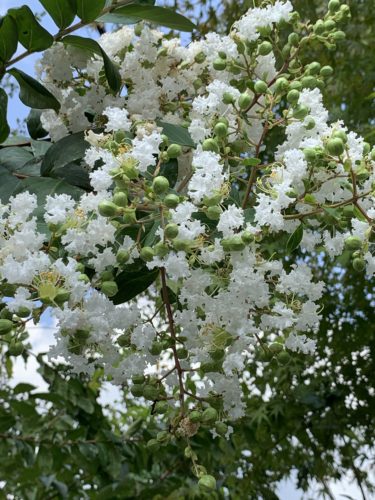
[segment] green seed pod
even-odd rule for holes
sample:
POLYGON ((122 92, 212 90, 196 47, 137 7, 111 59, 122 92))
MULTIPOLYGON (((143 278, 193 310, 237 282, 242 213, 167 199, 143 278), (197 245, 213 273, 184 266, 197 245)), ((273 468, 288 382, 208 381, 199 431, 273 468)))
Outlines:
POLYGON ((197 411, 198 410, 194 410, 190 412, 188 416, 190 421, 194 423, 197 423, 201 421, 202 416, 201 412, 197 411))
POLYGON ((60 289, 59 289, 54 299, 55 302, 59 305, 60 305, 68 301, 69 300, 71 295, 69 291, 63 288, 62 288, 60 289))
POLYGON ((313 28, 314 33, 318 34, 316 35, 322 35, 320 34, 324 33, 325 29, 324 20, 323 22, 320 18, 315 24, 313 28))
POLYGON ((291 82, 290 85, 290 90, 296 90, 300 91, 302 90, 302 86, 301 82, 296 80, 296 81, 291 82))
POLYGON ((303 105, 298 105, 293 111, 293 116, 294 118, 302 120, 303 119, 309 114, 309 108, 303 105))
POLYGON ((213 68, 218 71, 222 71, 226 69, 227 61, 223 59, 219 57, 220 58, 216 58, 213 62, 213 68))
POLYGON ((257 30, 262 37, 268 37, 272 32, 272 26, 268 25, 264 26, 259 26, 258 25, 257 30))
POLYGON ((316 87, 317 83, 317 81, 315 77, 311 76, 304 76, 301 81, 303 89, 304 88, 313 89, 316 87))
POLYGON ((147 449, 151 452, 155 452, 159 450, 160 449, 160 445, 158 441, 155 439, 150 439, 147 443, 146 445, 147 449))
POLYGON ((169 188, 169 182, 167 178, 163 176, 158 176, 153 179, 152 187, 154 192, 159 195, 163 194, 167 192, 169 188))
POLYGON ((211 491, 216 489, 216 481, 214 477, 211 475, 205 474, 199 478, 198 484, 199 488, 205 491, 211 491))
POLYGON ((298 101, 300 96, 300 92, 298 90, 294 89, 293 89, 289 91, 287 95, 287 101, 291 104, 296 104, 298 101))
POLYGON ((222 208, 221 210, 220 206, 211 206, 209 207, 208 208, 206 214, 209 219, 212 220, 219 220, 220 217, 222 213, 222 208))
POLYGON ((24 350, 24 346, 22 343, 22 342, 17 341, 15 342, 11 342, 9 346, 8 351, 9 355, 14 356, 18 356, 22 354, 24 350))
POLYGON ((115 281, 103 281, 101 285, 101 292, 108 297, 112 297, 116 295, 118 292, 118 287, 115 281))
POLYGON ((161 241, 156 244, 155 245, 153 249, 154 249, 155 255, 161 258, 162 258, 168 254, 169 253, 169 249, 168 245, 167 245, 161 241))
POLYGON ((133 384, 131 388, 130 389, 131 394, 135 397, 142 397, 143 395, 143 390, 144 388, 142 384, 133 384))
POLYGON ((104 217, 112 217, 118 214, 118 208, 113 202, 104 200, 105 201, 100 202, 98 206, 98 210, 100 215, 104 217))
POLYGON ((176 238, 172 241, 174 249, 178 251, 183 251, 188 252, 190 249, 191 244, 190 241, 186 240, 178 239, 176 238))
POLYGON ((179 230, 177 224, 171 223, 169 224, 167 224, 164 229, 164 233, 165 237, 169 239, 173 239, 177 237, 179 232, 179 230))
POLYGON ((363 244, 362 240, 359 237, 355 236, 349 236, 345 241, 345 248, 351 251, 353 251, 358 250, 362 248, 363 244))
POLYGON ((332 19, 328 19, 328 20, 324 22, 324 27, 325 31, 332 31, 336 26, 336 22, 332 19))
POLYGON ((363 153, 364 155, 368 155, 371 149, 371 147, 369 143, 368 142, 364 142, 363 145, 363 153))
POLYGON ((117 338, 117 342, 120 347, 130 347, 131 343, 131 339, 129 334, 122 334, 117 338))
POLYGON ((118 144, 122 143, 125 139, 126 137, 126 133, 124 131, 120 130, 115 132, 114 137, 115 142, 118 144))
POLYGON ((193 81, 193 86, 195 90, 197 90, 202 87, 203 83, 203 81, 199 78, 198 78, 193 81))
POLYGON ((202 146, 203 151, 211 151, 217 153, 219 153, 220 150, 219 145, 216 140, 212 138, 208 138, 203 141, 202 146))
POLYGON ((170 435, 168 431, 160 431, 157 435, 157 437, 156 438, 159 443, 165 443, 169 441, 170 439, 170 435))
POLYGON ((143 384, 145 382, 146 378, 143 374, 132 375, 132 382, 135 384, 143 384))
POLYGON ((320 71, 320 75, 326 78, 333 75, 333 68, 330 66, 323 66, 320 71))
POLYGON ((346 144, 348 140, 348 138, 346 134, 343 130, 336 130, 338 131, 334 131, 332 135, 332 138, 337 138, 341 139, 344 144, 346 144))
POLYGON ((290 356, 288 352, 286 351, 281 351, 283 352, 279 352, 279 353, 277 356, 277 360, 281 365, 285 365, 289 363, 290 359, 290 356))
POLYGON ((341 5, 339 0, 330 0, 328 4, 328 8, 330 12, 334 13, 339 10, 341 5))
POLYGON ((29 316, 30 316, 31 312, 30 309, 24 306, 21 306, 17 311, 17 316, 19 316, 21 318, 25 318, 29 316))
POLYGON ((340 42, 346 39, 346 35, 345 32, 339 30, 339 31, 334 32, 332 35, 333 40, 336 42, 340 42))
POLYGON ((214 132, 217 137, 223 138, 227 136, 228 132, 228 128, 226 124, 222 122, 218 122, 215 126, 214 128, 214 132))
POLYGON ((0 319, 0 335, 5 335, 11 332, 13 328, 14 325, 12 321, 8 319, 0 319))
POLYGON ((358 272, 362 272, 366 267, 366 263, 364 259, 359 257, 358 257, 354 259, 352 263, 353 269, 358 272))
POLYGON ((186 359, 188 356, 188 350, 184 348, 180 348, 176 351, 178 359, 186 359))
POLYGON ((90 279, 86 274, 82 273, 81 273, 78 278, 78 280, 83 282, 86 283, 90 283, 90 279))
POLYGON ((219 57, 223 59, 227 59, 227 54, 223 51, 219 51, 218 53, 219 57))
POLYGON ((146 400, 153 401, 157 400, 157 399, 159 396, 159 392, 158 388, 152 385, 148 384, 146 384, 143 388, 143 395, 146 400))
POLYGON ((265 56, 271 53, 273 49, 271 42, 265 41, 261 43, 258 48, 258 53, 263 56, 265 56))
POLYGON ((146 262, 151 262, 153 259, 155 255, 153 248, 149 247, 150 246, 146 246, 142 248, 140 252, 140 258, 146 262))
POLYGON ((239 96, 238 100, 238 104, 239 108, 243 110, 247 108, 250 104, 252 100, 249 94, 247 93, 243 93, 239 96))
POLYGON ((276 353, 275 354, 280 352, 283 351, 283 345, 277 342, 275 342, 269 345, 269 349, 272 353, 276 353))
POLYGON ((203 411, 201 421, 205 424, 210 424, 216 421, 218 417, 218 413, 216 409, 211 407, 208 407, 203 411))
POLYGON ((153 341, 149 349, 149 352, 153 355, 155 356, 160 355, 160 354, 163 350, 163 345, 161 342, 155 341, 153 341))
POLYGON ((165 205, 169 208, 176 208, 178 205, 180 200, 178 195, 171 193, 170 193, 163 200, 165 205))
POLYGON ((118 192, 113 196, 112 200, 114 204, 120 207, 127 207, 128 205, 128 198, 125 192, 118 192))
POLYGON ((254 235, 250 232, 245 230, 241 235, 241 237, 242 241, 246 244, 249 244, 254 241, 254 235))
POLYGON ((195 55, 194 60, 196 62, 199 64, 203 63, 206 59, 206 56, 204 52, 199 52, 199 53, 195 55))
POLYGON ((130 252, 124 249, 120 249, 117 253, 116 255, 116 259, 118 263, 122 265, 126 263, 130 258, 130 252))
POLYGON ((283 57, 286 58, 289 56, 292 48, 290 44, 288 43, 284 45, 281 52, 283 57))
POLYGON ((254 84, 254 89, 257 94, 263 94, 267 92, 268 88, 267 82, 260 80, 254 84))
POLYGON ((167 153, 169 158, 172 159, 178 158, 182 153, 182 149, 180 145, 178 144, 172 143, 167 149, 167 153))
POLYGON ((281 93, 286 92, 289 86, 289 83, 287 79, 283 77, 281 77, 277 79, 275 83, 275 90, 277 93, 281 93))
POLYGON ((215 429, 217 433, 223 436, 226 434, 228 430, 228 426, 223 422, 218 421, 215 425, 215 429))
POLYGON ((299 40, 299 35, 296 33, 290 33, 290 35, 288 37, 288 43, 293 46, 296 47, 298 46, 299 40))
POLYGON ((329 140, 328 140, 326 145, 326 149, 330 155, 335 156, 340 156, 344 151, 344 145, 343 141, 339 138, 333 138, 329 140))
POLYGON ((90 330, 88 329, 77 329, 75 332, 74 337, 75 337, 81 341, 86 341, 90 336, 90 330))
POLYGON ((314 148, 305 148, 303 151, 306 161, 311 162, 315 161, 317 156, 316 151, 314 148))
POLYGON ((114 277, 112 272, 107 270, 101 273, 100 278, 103 281, 111 281, 115 278, 114 277))
POLYGON ((222 99, 224 104, 229 104, 227 105, 233 104, 235 100, 234 96, 230 93, 229 92, 225 92, 223 93, 223 97, 222 99))
POLYGON ((168 411, 169 407, 169 405, 167 401, 158 401, 155 406, 154 410, 156 414, 164 414, 168 411))
POLYGON ((319 62, 313 61, 315 62, 310 63, 307 67, 308 71, 310 75, 317 75, 319 72, 321 68, 321 66, 319 62))

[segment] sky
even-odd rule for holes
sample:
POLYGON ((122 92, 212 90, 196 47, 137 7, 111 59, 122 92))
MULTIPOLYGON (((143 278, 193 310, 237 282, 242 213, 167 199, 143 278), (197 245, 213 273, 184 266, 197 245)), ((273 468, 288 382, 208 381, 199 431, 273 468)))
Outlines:
MULTIPOLYGON (((53 335, 56 328, 52 318, 44 318, 43 322, 38 326, 30 325, 30 338, 35 354, 48 351, 49 346, 53 343, 54 336, 53 335)), ((37 372, 37 364, 32 356, 26 365, 21 358, 17 358, 13 383, 15 385, 20 382, 27 382, 35 385, 41 389, 46 389, 45 383, 37 372)), ((295 474, 293 474, 291 479, 282 481, 279 485, 277 493, 281 500, 300 500, 308 498, 314 500, 317 498, 315 488, 312 489, 307 496, 303 496, 303 493, 295 488, 294 484, 295 474)), ((351 498, 354 500, 361 498, 360 492, 354 483, 350 483, 350 478, 338 482, 330 483, 330 487, 335 499, 351 498)), ((29 111, 19 100, 16 94, 11 100, 9 104, 10 114, 8 111, 8 118, 11 128, 15 128, 17 124, 17 118, 22 119, 26 117, 29 111)), ((8 8, 18 7, 27 4, 33 12, 41 13, 43 9, 40 3, 36 0, 0 0, 0 15, 5 14, 8 8)), ((32 76, 34 73, 35 63, 41 54, 33 54, 20 62, 15 66, 32 76)), ((119 392, 108 384, 105 388, 101 396, 100 401, 105 404, 112 403, 119 398, 119 392)), ((50 17, 46 14, 42 20, 43 26, 54 35, 58 30, 50 17)), ((82 30, 80 34, 88 36, 88 30, 82 30)), ((21 46, 20 53, 24 50, 21 46)), ((92 30, 90 34, 92 37, 92 30)))

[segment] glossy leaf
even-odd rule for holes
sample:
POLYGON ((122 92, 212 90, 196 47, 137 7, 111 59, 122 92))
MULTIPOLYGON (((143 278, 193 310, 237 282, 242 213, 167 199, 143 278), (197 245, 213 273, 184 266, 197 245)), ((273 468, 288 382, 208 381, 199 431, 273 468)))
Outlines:
POLYGON ((54 170, 76 161, 82 159, 89 145, 89 143, 85 140, 83 131, 78 133, 73 134, 63 138, 54 144, 52 146, 47 152, 43 160, 41 170, 41 175, 48 176, 54 170))
POLYGON ((9 61, 13 54, 16 52, 18 43, 18 36, 17 25, 14 19, 10 15, 6 15, 0 22, 0 59, 4 62, 9 61))
POLYGON ((157 269, 149 271, 145 266, 142 270, 131 272, 125 271, 119 275, 116 279, 118 285, 119 291, 112 299, 115 304, 120 304, 130 300, 147 289, 154 282, 158 275, 159 271, 157 269))
POLYGON ((105 0, 77 0, 77 13, 80 19, 86 23, 94 21, 100 14, 105 6, 106 2, 105 0))
POLYGON ((26 120, 26 125, 31 138, 37 140, 46 137, 48 134, 48 132, 44 130, 40 119, 42 111, 37 109, 31 109, 31 110, 26 120))
POLYGON ((60 29, 64 29, 72 23, 75 17, 77 8, 74 0, 39 0, 48 13, 52 18, 55 23, 60 29))
POLYGON ((28 51, 32 52, 43 51, 52 45, 54 40, 53 36, 39 24, 30 8, 24 4, 21 8, 8 9, 8 14, 14 19, 17 25, 19 41, 28 51))
POLYGON ((112 12, 105 15, 98 19, 99 21, 120 24, 131 24, 143 20, 147 21, 176 30, 190 32, 195 28, 195 25, 187 18, 169 9, 155 6, 148 6, 132 4, 121 7, 112 12))
POLYGON ((288 253, 292 253, 293 251, 297 249, 302 240, 303 236, 303 224, 300 224, 296 229, 290 236, 287 242, 286 248, 288 253))
POLYGON ((193 148, 196 146, 187 128, 177 125, 165 122, 158 122, 158 125, 163 128, 163 132, 168 138, 171 143, 175 143, 180 145, 189 147, 193 148))
POLYGON ((56 98, 41 84, 36 80, 19 69, 13 68, 8 71, 8 72, 15 77, 20 87, 20 100, 27 106, 38 109, 53 109, 57 112, 60 108, 60 104, 56 98))
POLYGON ((91 39, 78 36, 74 35, 68 35, 61 40, 66 44, 73 46, 79 49, 84 50, 92 54, 100 55, 103 59, 104 64, 104 68, 107 80, 110 87, 114 92, 118 92, 121 87, 121 77, 118 69, 115 63, 113 63, 106 53, 96 41, 91 39))
POLYGON ((0 89, 0 143, 4 142, 7 138, 9 136, 10 130, 9 126, 7 122, 7 115, 8 97, 5 91, 1 88, 0 89))

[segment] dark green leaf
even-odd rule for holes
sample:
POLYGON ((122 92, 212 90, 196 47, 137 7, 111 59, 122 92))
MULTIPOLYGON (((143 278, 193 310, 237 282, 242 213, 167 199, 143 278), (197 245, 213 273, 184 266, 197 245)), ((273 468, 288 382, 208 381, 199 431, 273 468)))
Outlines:
POLYGON ((37 140, 31 140, 31 146, 33 153, 35 157, 40 157, 45 155, 48 150, 52 145, 51 142, 47 141, 37 140))
POLYGON ((39 0, 40 2, 53 19, 55 23, 60 29, 64 29, 72 23, 75 17, 76 13, 76 8, 75 3, 71 0, 39 0))
POLYGON ((11 16, 7 15, 1 20, 0 29, 0 59, 5 62, 9 61, 13 54, 16 52, 18 43, 18 37, 17 26, 15 20, 11 16))
POLYGON ((150 6, 134 5, 122 6, 111 13, 105 15, 98 19, 100 21, 121 24, 131 24, 143 20, 167 27, 177 30, 190 32, 196 27, 190 20, 179 14, 169 9, 155 6, 150 6))
POLYGON ((15 68, 13 68, 8 72, 15 77, 20 87, 20 100, 28 107, 39 109, 53 109, 57 112, 60 108, 60 104, 56 98, 42 85, 39 82, 22 71, 15 68))
POLYGON ((31 109, 31 110, 26 120, 27 129, 31 137, 36 140, 46 137, 49 133, 43 129, 40 118, 42 111, 38 109, 31 109))
POLYGON ((104 68, 107 80, 110 87, 114 92, 118 92, 121 87, 121 77, 119 71, 117 67, 111 60, 106 53, 96 41, 91 39, 86 38, 74 35, 70 35, 63 38, 62 40, 65 44, 74 46, 75 47, 88 52, 91 54, 96 54, 102 57, 104 64, 104 68))
POLYGON ((0 143, 4 142, 7 138, 9 136, 10 130, 9 126, 7 122, 7 110, 8 98, 6 93, 1 87, 0 89, 0 143))
POLYGON ((123 303, 128 301, 147 289, 155 280, 159 271, 156 269, 150 271, 145 267, 136 272, 129 272, 125 271, 119 275, 116 279, 118 285, 119 291, 113 298, 113 303, 118 304, 123 303))
POLYGON ((11 172, 18 171, 29 161, 33 159, 33 155, 27 148, 19 147, 9 147, 0 149, 0 166, 6 168, 11 172))
POLYGON ((160 175, 162 175, 168 179, 169 183, 172 188, 174 187, 177 181, 178 175, 178 163, 176 159, 173 159, 165 163, 162 164, 160 170, 160 175))
POLYGON ((243 164, 246 166, 256 166, 261 163, 261 160, 258 158, 247 158, 243 160, 243 164))
POLYGON ((195 144, 186 128, 181 126, 168 123, 164 122, 158 122, 158 125, 163 128, 163 132, 168 138, 171 143, 175 143, 180 145, 194 148, 195 144))
POLYGON ((303 237, 303 224, 300 224, 296 229, 290 236, 287 241, 286 248, 288 253, 292 253, 299 245, 303 237))
POLYGON ((48 176, 52 171, 70 163, 82 159, 89 145, 89 143, 85 140, 83 131, 65 137, 56 142, 47 152, 43 160, 41 170, 41 175, 48 176))
POLYGON ((2 414, 0 417, 0 432, 4 432, 10 429, 16 422, 14 417, 10 414, 2 414))
POLYGON ((74 163, 70 163, 61 167, 54 169, 52 173, 51 172, 51 177, 63 179, 70 184, 76 186, 80 187, 87 190, 91 189, 90 179, 87 170, 80 165, 74 163))
POLYGON ((54 39, 52 35, 39 24, 30 8, 24 4, 21 8, 8 9, 8 14, 13 17, 17 24, 19 41, 28 51, 32 52, 45 50, 53 44, 54 39))
POLYGON ((105 6, 106 2, 105 0, 77 0, 77 14, 85 23, 89 23, 95 20, 100 14, 105 6))
POLYGON ((27 392, 29 392, 35 389, 35 386, 27 383, 20 383, 15 386, 14 391, 15 394, 19 394, 27 392))
POLYGON ((0 166, 0 199, 2 203, 7 203, 10 197, 11 197, 21 181, 16 177, 10 173, 8 169, 0 166))

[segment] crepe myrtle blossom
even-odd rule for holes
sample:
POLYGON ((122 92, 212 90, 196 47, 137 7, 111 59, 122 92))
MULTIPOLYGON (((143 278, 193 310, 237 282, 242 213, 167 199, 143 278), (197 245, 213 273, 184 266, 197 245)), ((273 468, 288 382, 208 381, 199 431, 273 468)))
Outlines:
POLYGON ((337 27, 349 14, 344 4, 324 15, 332 28, 321 31, 319 25, 301 24, 289 1, 277 0, 248 11, 225 37, 212 33, 186 47, 157 30, 125 27, 98 40, 118 63, 126 92, 117 98, 99 76, 99 61, 87 58, 80 62, 80 75, 72 79, 74 64, 69 49, 58 42, 46 51, 38 69, 46 85, 61 101, 60 112, 42 111, 42 123, 54 142, 81 128, 88 144, 83 161, 93 189, 74 200, 69 194, 50 194, 41 206, 34 193, 22 192, 0 205, 0 275, 3 300, 0 327, 17 346, 27 318, 37 321, 46 309, 57 319, 58 329, 50 358, 63 358, 74 372, 92 375, 100 368, 111 383, 129 386, 134 398, 144 397, 158 414, 166 413, 170 428, 166 439, 192 437, 202 425, 210 425, 215 433, 230 438, 231 428, 224 422, 245 416, 246 406, 242 391, 243 374, 258 361, 274 359, 281 365, 291 363, 296 352, 314 356, 317 329, 323 313, 320 303, 326 284, 315 279, 309 256, 324 250, 333 260, 347 251, 353 271, 375 275, 373 234, 375 169, 375 153, 364 140, 348 130, 342 122, 329 123, 320 88, 334 70, 315 61, 301 62, 298 45, 316 40, 331 44, 343 34, 337 27), (286 139, 273 151, 265 144, 265 138, 278 128, 286 139), (289 34, 288 45, 279 46, 279 31, 286 26, 289 34), (87 122, 86 109, 93 115, 93 124, 87 122), (59 72, 51 62, 57 60, 62 64, 59 72), (270 239, 277 243, 270 251, 270 239))

